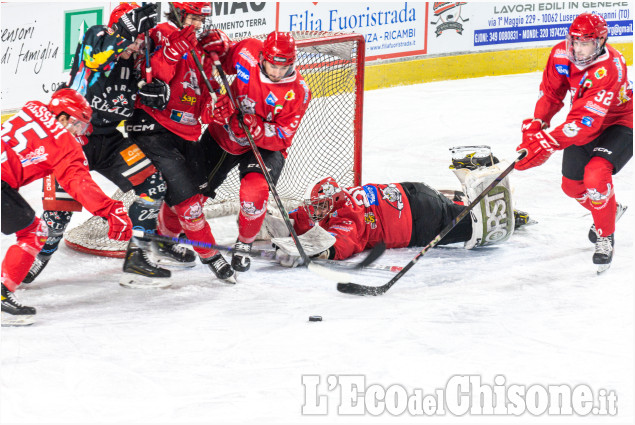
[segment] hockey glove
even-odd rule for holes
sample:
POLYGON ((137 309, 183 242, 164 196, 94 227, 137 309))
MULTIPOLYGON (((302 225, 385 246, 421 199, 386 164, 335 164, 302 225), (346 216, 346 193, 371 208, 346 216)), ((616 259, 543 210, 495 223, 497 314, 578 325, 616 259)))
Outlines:
POLYGON ((223 31, 216 29, 212 29, 202 37, 199 43, 202 49, 208 54, 215 53, 222 59, 227 53, 229 49, 231 42, 227 35, 223 31))
POLYGON ((164 48, 164 55, 167 60, 174 62, 178 61, 183 55, 193 49, 196 45, 197 41, 193 26, 189 26, 174 32, 168 37, 168 42, 164 48))
MULTIPOLYGON (((248 114, 243 116, 244 125, 250 133, 255 143, 264 137, 264 125, 262 119, 252 114, 248 114)), ((236 138, 243 139, 247 137, 247 136, 243 128, 239 123, 238 115, 234 114, 229 121, 229 125, 232 131, 236 138)))
MULTIPOLYGON (((281 249, 276 247, 275 255, 275 259, 284 267, 294 268, 305 264, 301 256, 297 255, 290 254, 281 249)), ((331 259, 335 253, 332 247, 318 254, 311 257, 311 258, 322 259, 331 259)))
POLYGON ((170 96, 170 88, 168 84, 158 79, 153 79, 151 83, 146 83, 141 80, 138 94, 141 103, 147 106, 160 110, 164 110, 169 102, 170 96))
POLYGON ((518 151, 525 149, 528 153, 524 158, 515 164, 515 169, 520 170, 524 170, 541 165, 546 162, 551 155, 557 150, 561 149, 560 145, 556 140, 543 130, 544 123, 538 119, 525 119, 522 126, 523 136, 522 143, 515 149, 518 151))
POLYGON ((113 29, 123 37, 134 42, 138 35, 147 31, 156 26, 157 22, 156 21, 157 17, 156 4, 152 3, 148 3, 143 6, 136 8, 125 14, 113 25, 113 29))
POLYGON ((122 241, 129 240, 132 236, 132 223, 124 208, 123 202, 118 201, 114 201, 108 213, 105 217, 109 225, 108 238, 115 240, 122 241))
POLYGON ((212 118, 213 121, 221 126, 227 124, 230 117, 235 114, 235 109, 228 95, 220 95, 215 104, 213 113, 212 118))

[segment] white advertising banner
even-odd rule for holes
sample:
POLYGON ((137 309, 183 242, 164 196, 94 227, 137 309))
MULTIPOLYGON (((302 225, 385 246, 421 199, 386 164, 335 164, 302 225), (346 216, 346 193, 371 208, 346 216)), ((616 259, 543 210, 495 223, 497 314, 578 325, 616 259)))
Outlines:
POLYGON ((588 12, 599 14, 606 19, 609 29, 609 42, 633 42, 633 2, 576 2, 525 2, 521 3, 495 2, 479 3, 473 2, 429 3, 430 11, 428 54, 444 54, 460 52, 470 52, 488 50, 502 50, 555 45, 559 40, 564 40, 571 22, 581 13, 588 12))
POLYGON ((107 23, 112 3, 41 3, 3 3, 2 7, 0 36, 2 41, 0 50, 1 72, 1 89, 2 111, 19 109, 27 100, 37 100, 46 101, 61 83, 67 82, 71 62, 82 30, 96 24, 107 23))
POLYGON ((426 23, 428 19, 427 14, 427 3, 397 2, 280 2, 279 7, 279 31, 318 31, 351 32, 363 34, 366 40, 366 54, 367 60, 384 59, 425 54, 427 44, 426 23))
POLYGON ((275 30, 276 26, 276 12, 277 6, 275 2, 213 2, 211 23, 212 27, 224 31, 230 39, 238 39, 263 34, 267 34, 275 30))

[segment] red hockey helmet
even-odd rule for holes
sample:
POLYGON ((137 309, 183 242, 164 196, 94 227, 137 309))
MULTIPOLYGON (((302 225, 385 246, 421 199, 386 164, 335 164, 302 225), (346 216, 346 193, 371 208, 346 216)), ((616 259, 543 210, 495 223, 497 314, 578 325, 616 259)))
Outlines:
POLYGON ((121 2, 118 6, 113 9, 111 13, 109 18, 108 27, 112 28, 115 23, 125 14, 129 12, 134 9, 139 7, 138 3, 133 2, 127 3, 129 2, 121 2))
POLYGON ((265 60, 274 65, 287 66, 293 65, 296 59, 296 55, 295 40, 293 36, 290 32, 280 32, 274 31, 268 35, 268 36, 264 42, 262 54, 265 60))
POLYGON ((76 91, 68 88, 64 88, 57 91, 53 94, 48 106, 48 108, 56 117, 61 113, 65 113, 70 116, 67 128, 74 127, 74 135, 80 135, 85 133, 89 126, 92 115, 92 110, 85 98, 76 91))
POLYGON ((569 29, 567 37, 567 50, 570 60, 577 65, 586 65, 592 62, 601 54, 608 37, 608 29, 606 21, 599 15, 588 13, 582 13, 574 20, 569 29), (574 50, 574 42, 587 43, 590 45, 589 53, 582 56, 580 52, 576 54, 574 50))
POLYGON ((173 2, 174 7, 184 16, 188 14, 207 16, 211 16, 212 10, 211 3, 207 2, 173 2))
POLYGON ((335 179, 327 176, 314 185, 308 197, 304 202, 304 206, 309 215, 314 222, 320 222, 327 216, 342 206, 346 201, 346 196, 335 179))

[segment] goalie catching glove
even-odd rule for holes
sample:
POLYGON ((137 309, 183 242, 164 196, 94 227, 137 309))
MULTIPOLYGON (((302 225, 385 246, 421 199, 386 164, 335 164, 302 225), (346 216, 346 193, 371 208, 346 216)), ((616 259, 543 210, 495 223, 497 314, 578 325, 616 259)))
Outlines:
POLYGON ((170 89, 169 85, 161 80, 154 79, 149 84, 142 81, 139 82, 139 87, 138 94, 141 103, 149 107, 159 110, 164 110, 169 102, 170 96, 170 89))
MULTIPOLYGON (((314 226, 311 230, 298 237, 299 241, 308 257, 312 258, 331 259, 335 257, 335 251, 333 246, 336 240, 334 236, 319 226, 314 226)), ((286 237, 284 238, 276 238, 272 239, 272 243, 276 250, 276 259, 283 267, 296 267, 305 264, 292 238, 286 237)))

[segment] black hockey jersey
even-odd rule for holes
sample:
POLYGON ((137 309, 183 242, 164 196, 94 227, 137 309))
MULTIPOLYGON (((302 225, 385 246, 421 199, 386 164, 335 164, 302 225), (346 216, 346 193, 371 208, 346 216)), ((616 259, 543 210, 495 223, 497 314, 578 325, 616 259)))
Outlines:
POLYGON ((119 123, 132 115, 137 91, 137 83, 140 77, 139 71, 135 71, 134 58, 124 59, 119 57, 132 42, 116 34, 108 26, 97 25, 87 29, 78 46, 73 61, 68 86, 84 95, 93 110, 91 122, 93 126, 93 134, 100 134, 112 132, 119 123))

